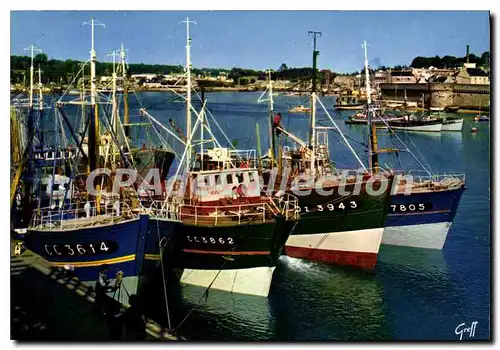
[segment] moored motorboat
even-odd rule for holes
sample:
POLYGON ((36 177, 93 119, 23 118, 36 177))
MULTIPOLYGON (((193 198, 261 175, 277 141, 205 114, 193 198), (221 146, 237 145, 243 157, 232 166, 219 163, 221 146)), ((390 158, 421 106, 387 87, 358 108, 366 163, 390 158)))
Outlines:
POLYGON ((474 118, 474 121, 479 122, 488 122, 490 121, 490 117, 485 115, 479 115, 474 118))
POLYGON ((290 108, 289 111, 291 113, 308 113, 310 112, 310 108, 306 107, 302 105, 301 105, 290 108))
MULTIPOLYGON (((395 121, 404 120, 404 116, 388 115, 380 115, 382 116, 378 116, 371 122, 375 125, 380 126, 385 126, 387 122, 391 121, 395 121)), ((368 125, 368 119, 366 115, 366 114, 361 113, 357 113, 356 115, 350 116, 345 120, 345 124, 351 124, 351 125, 355 124, 362 125, 368 125)))
POLYGON ((443 131, 462 131, 463 125, 463 118, 453 118, 445 117, 447 118, 443 118, 442 132, 443 131))
POLYGON ((394 130, 400 130, 416 132, 441 132, 443 124, 441 120, 399 120, 397 121, 392 121, 388 122, 389 127, 394 130))

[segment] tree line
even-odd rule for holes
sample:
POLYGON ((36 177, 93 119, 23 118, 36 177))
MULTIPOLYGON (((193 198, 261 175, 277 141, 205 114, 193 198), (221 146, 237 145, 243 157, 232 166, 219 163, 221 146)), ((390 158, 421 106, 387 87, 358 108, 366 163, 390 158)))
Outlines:
MULTIPOLYGON (((39 65, 43 71, 42 76, 43 83, 52 82, 59 84, 70 84, 81 69, 84 62, 70 59, 66 60, 49 59, 45 52, 34 56, 34 65, 37 70, 39 65)), ((268 76, 267 71, 233 67, 232 69, 216 68, 193 68, 192 73, 196 76, 217 76, 224 73, 234 80, 235 84, 245 84, 252 83, 258 80, 266 80, 268 76)), ((409 67, 415 68, 426 68, 432 66, 438 68, 458 68, 466 61, 466 57, 456 57, 447 55, 445 56, 423 57, 419 56, 414 58, 409 67)), ((289 67, 284 62, 278 69, 272 71, 271 76, 273 80, 285 80, 294 83, 310 79, 313 72, 312 67, 289 67)), ((181 65, 137 64, 131 63, 128 70, 128 74, 152 74, 163 75, 183 73, 185 68, 181 65)), ((26 83, 29 78, 30 57, 11 55, 11 83, 26 83)), ((490 54, 487 50, 480 57, 469 53, 469 62, 475 63, 479 66, 490 66, 490 54)), ((96 69, 96 76, 109 76, 112 72, 112 62, 98 62, 96 69)), ((331 83, 337 74, 327 70, 317 72, 318 83, 325 84, 329 78, 331 83)), ((399 65, 392 68, 381 66, 375 69, 382 70, 408 68, 408 66, 399 65)), ((364 69, 346 75, 356 75, 362 73, 364 69)), ((85 75, 89 75, 89 68, 85 67, 85 75)))
MULTIPOLYGON (((46 53, 42 53, 34 56, 34 65, 36 70, 40 66, 42 72, 42 81, 45 85, 48 82, 53 82, 57 84, 70 84, 81 70, 84 62, 78 60, 66 59, 68 60, 49 59, 46 53)), ((232 69, 216 68, 192 68, 193 75, 210 76, 217 76, 224 73, 236 83, 241 82, 252 82, 252 80, 266 80, 268 76, 267 72, 263 70, 256 70, 234 67, 232 69)), ((163 75, 183 73, 185 68, 181 65, 137 64, 132 63, 128 65, 128 74, 152 74, 163 75)), ((277 70, 273 70, 271 76, 272 80, 286 80, 294 82, 298 82, 311 77, 313 72, 311 67, 289 68, 284 62, 277 70)), ((16 83, 25 83, 29 78, 29 70, 31 58, 27 56, 23 56, 11 55, 10 61, 11 65, 11 82, 16 83)), ((111 75, 113 67, 111 62, 98 62, 96 65, 96 76, 107 76, 111 75)), ((325 72, 321 71, 317 73, 320 80, 323 78, 325 72)), ((85 76, 89 75, 89 66, 85 67, 85 76)), ((332 79, 335 74, 332 73, 332 79)))
MULTIPOLYGON (((460 67, 467 62, 467 57, 458 57, 446 55, 442 57, 438 56, 430 57, 423 57, 419 56, 414 58, 411 64, 411 67, 416 68, 426 68, 432 66, 438 68, 456 68, 460 67)), ((469 54, 468 58, 470 63, 475 63, 479 67, 484 66, 489 68, 490 62, 490 55, 489 51, 485 51, 481 56, 477 56, 474 54, 469 54)))

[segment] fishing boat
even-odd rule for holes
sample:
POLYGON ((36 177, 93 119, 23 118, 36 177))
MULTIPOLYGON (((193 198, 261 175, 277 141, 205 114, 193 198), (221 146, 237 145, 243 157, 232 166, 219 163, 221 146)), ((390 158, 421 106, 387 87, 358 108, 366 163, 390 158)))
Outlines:
MULTIPOLYGON (((345 124, 358 125, 367 125, 368 123, 368 119, 366 113, 357 113, 357 114, 350 116, 345 120, 345 124)), ((383 126, 385 126, 385 122, 394 121, 399 121, 404 120, 404 116, 389 115, 385 115, 380 117, 376 117, 372 122, 376 125, 383 126)))
POLYGON ((474 120, 477 122, 488 122, 490 121, 490 117, 485 115, 479 115, 474 118, 474 120))
MULTIPOLYGON (((382 244, 437 249, 442 249, 445 243, 449 229, 456 213, 461 197, 465 189, 465 174, 444 174, 440 175, 434 174, 424 166, 407 146, 404 151, 413 157, 418 164, 423 168, 424 174, 420 172, 413 172, 391 171, 396 174, 387 210, 388 214, 386 218, 382 244)), ((370 147, 371 170, 376 171, 381 168, 379 164, 379 154, 390 154, 400 152, 397 147, 387 148, 379 151, 376 147, 377 143, 371 142, 370 147)), ((369 99, 367 106, 372 133, 376 135, 376 128, 371 122, 374 112, 371 108, 369 99)), ((367 49, 365 44, 365 70, 368 71, 367 49)), ((393 134, 400 144, 406 146, 397 134, 393 134)), ((367 91, 369 88, 369 77, 367 73, 366 77, 367 91)), ((433 121, 440 118, 430 117, 425 119, 433 121)))
MULTIPOLYGON (((339 130, 337 125, 316 94, 316 81, 315 77, 317 52, 314 44, 313 61, 313 79, 311 97, 311 117, 310 132, 311 138, 308 143, 295 136, 281 125, 281 115, 275 112, 272 97, 268 97, 269 105, 269 118, 271 138, 271 167, 263 170, 263 179, 268 191, 283 191, 297 196, 300 219, 285 245, 285 254, 291 257, 338 265, 350 266, 367 270, 374 268, 382 238, 389 200, 389 191, 393 178, 391 173, 380 173, 378 177, 371 178, 369 172, 353 150, 345 136, 340 132, 342 138, 360 164, 360 170, 339 169, 331 164, 328 141, 328 130, 339 130), (316 106, 318 102, 334 127, 328 127, 316 124, 316 106), (293 146, 280 148, 276 151, 276 138, 285 138, 293 142, 293 146), (372 192, 371 188, 377 188, 376 194, 372 192)), ((268 91, 272 91, 272 83, 270 79, 268 91)))
POLYGON ((334 109, 341 110, 362 110, 364 106, 364 104, 360 102, 357 96, 347 95, 342 95, 339 97, 337 97, 337 100, 333 107, 334 109))
POLYGON ((301 105, 290 108, 289 111, 291 113, 310 113, 310 108, 306 107, 302 105, 301 105))
POLYGON ((429 115, 424 119, 427 120, 436 120, 434 121, 440 120, 442 123, 442 127, 441 131, 462 131, 463 125, 463 118, 446 115, 441 115, 441 111, 437 113, 433 113, 429 115))
POLYGON ((430 111, 437 112, 442 112, 446 109, 443 107, 430 107, 430 109, 429 107, 430 111))
POLYGON ((405 118, 404 120, 388 121, 387 124, 392 130, 401 130, 409 132, 439 132, 442 130, 443 122, 440 120, 426 120, 420 119, 414 120, 416 119, 405 118))
POLYGON ((445 117, 444 119, 443 117, 442 131, 462 131, 463 127, 463 118, 455 118, 445 117))
POLYGON ((166 194, 162 200, 156 201, 150 207, 150 227, 157 225, 157 231, 174 228, 175 233, 169 241, 164 241, 164 250, 170 252, 163 262, 171 268, 178 269, 181 283, 245 294, 267 297, 275 267, 292 227, 297 221, 296 198, 287 194, 271 196, 263 195, 256 166, 255 150, 236 150, 222 147, 212 133, 207 115, 211 115, 204 100, 200 113, 193 108, 191 94, 192 87, 191 74, 189 25, 193 21, 185 20, 187 28, 186 61, 186 140, 183 153, 175 175, 165 189, 166 194), (200 142, 194 144, 193 139, 199 131, 200 142), (192 126, 192 112, 196 117, 196 122, 192 126), (212 143, 214 147, 208 148, 205 143, 212 143))
MULTIPOLYGON (((67 116, 64 107, 68 103, 76 105, 75 101, 64 101, 62 95, 56 105, 54 125, 67 126, 55 134, 63 134, 68 131, 76 146, 76 150, 59 151, 55 148, 47 150, 43 148, 37 152, 35 158, 38 172, 36 177, 42 180, 34 183, 34 193, 43 193, 43 186, 53 186, 50 190, 49 206, 44 206, 40 199, 30 201, 34 205, 33 214, 25 238, 25 247, 39 255, 55 268, 60 268, 84 283, 93 286, 105 269, 113 281, 108 295, 126 306, 129 295, 138 293, 140 275, 144 258, 144 248, 148 231, 148 217, 137 199, 137 193, 133 186, 127 187, 122 181, 123 189, 118 193, 112 190, 113 182, 119 180, 118 166, 123 165, 130 170, 135 170, 125 152, 130 151, 119 142, 118 120, 116 98, 116 90, 113 91, 112 101, 101 101, 97 93, 95 75, 96 53, 94 49, 94 27, 101 24, 93 19, 89 23, 92 30, 90 69, 91 75, 90 102, 86 95, 79 105, 89 105, 85 131, 79 138, 67 116), (112 105, 112 115, 108 118, 105 110, 98 107, 102 104, 112 105), (52 177, 42 174, 51 165, 53 170, 52 177), (91 193, 85 183, 99 184, 91 193), (110 167, 109 172, 93 171, 100 168, 110 167), (105 134, 101 135, 100 129, 107 129, 105 134), (88 168, 90 173, 80 171, 88 168), (83 148, 85 134, 87 142, 83 148)), ((116 75, 114 71, 113 78, 116 87, 116 75)))
POLYGON ((449 106, 445 107, 444 111, 448 113, 457 113, 459 111, 460 107, 456 106, 449 106))

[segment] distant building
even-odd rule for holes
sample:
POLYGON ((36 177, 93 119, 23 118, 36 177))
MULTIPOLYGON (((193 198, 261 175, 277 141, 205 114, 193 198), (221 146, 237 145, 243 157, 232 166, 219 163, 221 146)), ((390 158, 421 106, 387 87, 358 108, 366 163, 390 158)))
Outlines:
POLYGON ((400 70, 396 71, 391 71, 390 74, 390 82, 393 83, 416 83, 417 81, 416 77, 413 74, 411 70, 400 70))
POLYGON ((354 76, 342 75, 338 75, 333 79, 333 83, 340 86, 345 87, 349 87, 353 88, 356 82, 356 77, 354 76))
POLYGON ((147 80, 145 81, 150 81, 156 77, 158 75, 156 74, 132 74, 131 77, 133 80, 138 81, 142 79, 147 80))
POLYGON ((374 75, 374 82, 377 84, 384 83, 388 83, 389 77, 389 72, 387 71, 378 70, 380 71, 376 71, 374 75))
POLYGON ((489 76, 486 72, 479 68, 475 68, 475 64, 466 63, 459 72, 456 77, 456 82, 459 84, 468 84, 489 85, 489 76))
POLYGON ((451 75, 446 76, 440 75, 432 75, 434 76, 430 76, 427 80, 427 82, 432 83, 455 83, 456 79, 456 77, 451 75))

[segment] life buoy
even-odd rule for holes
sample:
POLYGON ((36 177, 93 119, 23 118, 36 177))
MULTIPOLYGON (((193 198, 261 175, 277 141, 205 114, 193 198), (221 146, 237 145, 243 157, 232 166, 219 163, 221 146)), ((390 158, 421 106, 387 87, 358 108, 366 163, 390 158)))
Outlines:
POLYGON ((219 149, 218 148, 215 152, 216 157, 219 158, 221 157, 222 153, 223 152, 219 149))

